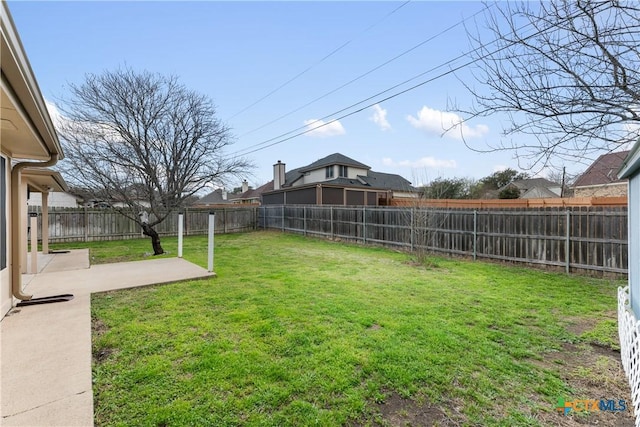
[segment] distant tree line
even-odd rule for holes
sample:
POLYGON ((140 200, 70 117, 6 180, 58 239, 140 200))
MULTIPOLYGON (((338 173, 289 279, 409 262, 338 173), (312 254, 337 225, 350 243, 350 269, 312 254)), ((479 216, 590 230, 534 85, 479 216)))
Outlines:
POLYGON ((479 180, 475 180, 468 178, 438 178, 432 181, 427 185, 420 188, 422 193, 425 198, 434 199, 472 199, 493 198, 512 199, 520 197, 520 191, 514 186, 506 187, 509 183, 514 181, 531 178, 528 174, 508 168, 504 170, 496 172, 479 180))

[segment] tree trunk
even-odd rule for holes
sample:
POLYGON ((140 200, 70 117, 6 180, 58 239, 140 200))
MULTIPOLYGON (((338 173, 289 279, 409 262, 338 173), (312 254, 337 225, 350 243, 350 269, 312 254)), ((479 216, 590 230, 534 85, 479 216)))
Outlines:
POLYGON ((154 249, 154 255, 159 255, 165 253, 161 245, 160 238, 157 232, 147 223, 141 224, 143 230, 143 234, 147 236, 151 237, 152 241, 153 251, 154 249))

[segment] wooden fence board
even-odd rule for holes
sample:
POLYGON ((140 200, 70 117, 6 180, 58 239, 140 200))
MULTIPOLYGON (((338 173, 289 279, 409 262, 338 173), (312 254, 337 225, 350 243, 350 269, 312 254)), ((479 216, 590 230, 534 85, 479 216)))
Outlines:
MULTIPOLYGON (((143 237, 141 230, 136 222, 116 212, 103 209, 71 208, 49 208, 49 239, 51 243, 60 242, 127 239, 143 237)), ((253 230, 257 224, 257 207, 238 207, 236 208, 188 209, 184 210, 184 235, 197 235, 208 234, 209 211, 215 212, 215 225, 216 233, 228 233, 253 230)), ((161 223, 155 227, 160 236, 177 236, 178 212, 173 212, 161 223)), ((28 211, 38 213, 38 237, 41 241, 41 213, 39 207, 30 207, 28 211)))
POLYGON ((416 249, 425 249, 438 252, 509 261, 563 267, 568 270, 586 270, 626 274, 628 258, 627 247, 627 207, 585 207, 561 208, 539 207, 532 209, 487 209, 479 210, 454 208, 306 206, 263 206, 258 209, 259 214, 258 223, 261 228, 282 228, 279 221, 285 220, 284 230, 305 234, 316 234, 334 238, 416 249))

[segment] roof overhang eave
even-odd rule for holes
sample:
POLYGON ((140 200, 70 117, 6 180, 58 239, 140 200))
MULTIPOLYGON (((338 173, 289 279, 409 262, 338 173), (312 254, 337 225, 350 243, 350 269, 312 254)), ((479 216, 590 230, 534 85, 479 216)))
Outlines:
POLYGON ((640 138, 634 146, 627 157, 624 161, 618 173, 618 177, 622 179, 624 178, 628 178, 636 173, 640 168, 640 138))

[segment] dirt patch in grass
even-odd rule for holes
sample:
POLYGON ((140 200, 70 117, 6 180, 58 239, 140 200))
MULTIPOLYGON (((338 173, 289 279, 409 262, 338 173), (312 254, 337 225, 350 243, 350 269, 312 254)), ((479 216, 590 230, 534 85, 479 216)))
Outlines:
POLYGON ((94 362, 97 363, 101 363, 103 362, 111 356, 115 351, 114 349, 110 348, 102 348, 102 349, 94 351, 93 356, 94 362))
POLYGON ((425 402, 420 398, 417 399, 405 398, 394 392, 390 392, 387 396, 384 401, 375 405, 373 420, 363 424, 356 422, 350 425, 356 427, 365 426, 386 427, 432 426, 459 426, 462 422, 462 418, 456 415, 457 420, 451 417, 442 409, 439 406, 425 402))
POLYGON ((377 406, 383 421, 383 425, 396 426, 453 426, 458 424, 449 419, 445 413, 437 406, 426 403, 422 404, 414 400, 402 397, 396 393, 393 393, 382 403, 377 406))
MULTIPOLYGON (((569 386, 573 391, 572 395, 558 396, 568 401, 585 399, 594 400, 598 402, 602 399, 615 401, 616 408, 620 408, 619 401, 624 399, 627 409, 623 411, 617 412, 599 410, 590 412, 579 412, 572 410, 566 415, 554 408, 547 411, 540 411, 535 416, 544 425, 569 426, 579 426, 590 425, 620 427, 627 426, 634 426, 634 419, 629 388, 620 360, 620 352, 603 346, 585 343, 576 345, 564 342, 562 350, 543 354, 542 359, 534 362, 538 366, 556 372, 569 386)), ((549 405, 539 402, 541 407, 549 405)))
POLYGON ((108 329, 108 328, 102 320, 93 318, 95 319, 92 319, 92 332, 94 336, 98 336, 102 335, 109 330, 108 329))
POLYGON ((572 319, 566 327, 567 331, 574 335, 579 336, 589 330, 593 329, 593 321, 590 319, 572 319))

